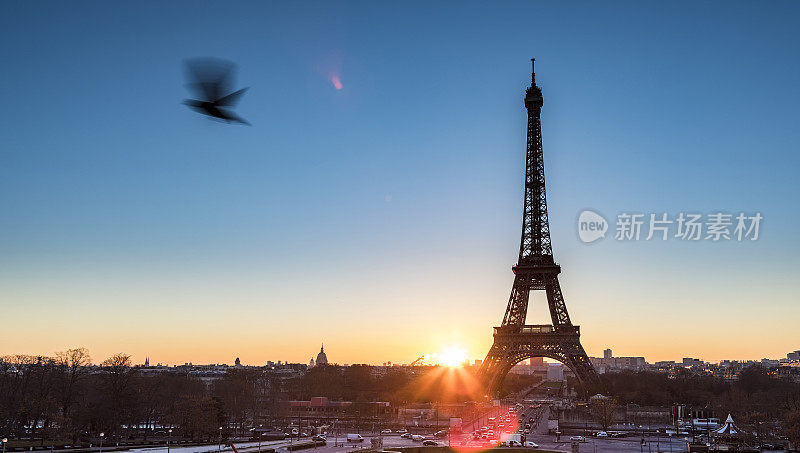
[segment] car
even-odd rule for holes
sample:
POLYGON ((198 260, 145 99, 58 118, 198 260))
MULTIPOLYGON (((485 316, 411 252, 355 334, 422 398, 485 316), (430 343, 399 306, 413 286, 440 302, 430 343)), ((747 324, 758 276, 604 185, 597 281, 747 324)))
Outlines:
POLYGON ((425 440, 425 437, 421 435, 412 435, 411 438, 413 441, 418 442, 425 440))
POLYGON ((608 433, 604 431, 600 431, 595 434, 596 437, 601 437, 606 438, 604 437, 609 437, 608 433))
POLYGON ((536 448, 540 447, 535 443, 531 441, 526 441, 523 446, 526 448, 536 448))
POLYGON ((348 443, 359 443, 364 441, 364 438, 359 434, 347 434, 346 438, 348 443))
POLYGON ((391 434, 392 432, 392 430, 390 429, 385 429, 381 431, 381 434, 391 434))
POLYGON ((447 431, 445 430, 441 430, 434 433, 434 437, 443 437, 447 435, 447 431))
POLYGON ((432 440, 424 440, 422 443, 423 446, 437 446, 439 445, 436 441, 432 440))
POLYGON ((587 442, 585 437, 583 436, 571 436, 570 439, 571 441, 580 442, 587 442))
POLYGON ((400 435, 402 436, 399 437, 406 439, 411 439, 413 434, 406 432, 400 435))
POLYGON ((316 443, 322 443, 324 446, 326 443, 326 439, 324 436, 320 435, 315 435, 310 439, 316 443))
POLYGON ((408 432, 407 429, 403 428, 396 430, 397 433, 403 434, 408 432))
POLYGON ((510 440, 506 442, 505 441, 505 446, 510 447, 521 447, 522 445, 521 443, 515 440, 510 440))

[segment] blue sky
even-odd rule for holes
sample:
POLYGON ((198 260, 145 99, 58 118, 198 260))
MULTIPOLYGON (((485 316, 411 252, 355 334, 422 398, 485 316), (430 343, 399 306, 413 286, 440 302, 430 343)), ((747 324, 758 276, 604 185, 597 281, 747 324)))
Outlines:
MULTIPOLYGON (((591 356, 610 346, 620 355, 643 355, 652 360, 697 356, 705 359, 778 357, 800 346, 792 332, 800 315, 794 281, 798 271, 798 146, 800 135, 798 3, 706 2, 653 3, 459 2, 279 2, 204 3, 4 2, 0 7, 0 82, 6 107, 0 113, 0 307, 4 314, 0 353, 47 353, 75 346, 88 346, 98 360, 119 350, 167 363, 281 360, 307 361, 322 340, 336 363, 406 361, 456 343, 482 359, 505 309, 519 240, 526 120, 522 98, 529 81, 529 57, 537 58, 537 81, 544 91, 543 136, 554 253, 561 264, 566 303, 591 356), (577 214, 588 207, 612 219, 618 212, 761 212, 764 217, 759 241, 717 243, 577 241, 577 214), (237 110, 253 127, 214 123, 185 108, 182 61, 197 56, 221 57, 238 63, 238 85, 251 87, 237 110)), ((547 312, 538 304, 531 316, 547 312)))

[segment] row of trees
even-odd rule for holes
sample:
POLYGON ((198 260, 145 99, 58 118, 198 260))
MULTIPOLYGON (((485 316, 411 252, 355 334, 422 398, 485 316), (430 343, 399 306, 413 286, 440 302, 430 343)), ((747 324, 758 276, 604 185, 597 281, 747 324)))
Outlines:
POLYGON ((226 434, 229 427, 244 426, 256 410, 256 390, 264 385, 261 374, 247 370, 232 370, 208 388, 200 379, 178 373, 144 375, 132 366, 130 356, 120 353, 106 359, 98 366, 92 366, 89 354, 84 348, 62 351, 54 357, 17 355, 3 357, 0 361, 0 432, 12 438, 59 439, 72 442, 89 441, 103 431, 108 439, 119 439, 127 436, 147 439, 152 432, 166 437, 166 429, 177 427, 175 434, 194 440, 216 438, 220 433, 219 427, 224 427, 226 434))
POLYGON ((753 365, 742 370, 737 381, 729 382, 710 376, 699 375, 686 371, 672 378, 662 373, 641 371, 633 372, 607 373, 603 377, 616 401, 591 408, 597 420, 609 421, 608 407, 617 404, 636 404, 644 406, 670 406, 676 403, 686 404, 694 408, 709 408, 722 418, 730 412, 739 424, 749 432, 761 436, 775 434, 786 436, 796 445, 800 445, 800 383, 772 377, 767 369, 759 365, 753 365))
MULTIPOLYGON (((130 355, 120 353, 106 359, 99 365, 92 365, 87 349, 78 348, 60 352, 53 357, 17 355, 0 357, 0 433, 16 439, 24 438, 74 443, 95 441, 102 431, 108 440, 166 438, 169 428, 173 439, 210 440, 222 434, 245 435, 250 427, 262 424, 269 427, 282 423, 288 415, 288 400, 325 396, 335 400, 348 400, 356 403, 372 401, 389 401, 393 407, 420 402, 458 402, 483 399, 483 391, 470 370, 432 367, 391 369, 375 374, 375 368, 365 365, 339 366, 316 366, 305 373, 259 368, 231 368, 223 375, 204 380, 186 370, 168 369, 154 373, 132 366, 130 355)), ((528 385, 511 376, 507 388, 528 385)))
MULTIPOLYGON (((480 383, 474 369, 466 368, 418 367, 411 370, 407 368, 392 368, 379 375, 375 375, 373 367, 366 365, 353 365, 348 367, 318 366, 311 369, 306 373, 302 381, 302 394, 304 398, 319 396, 352 401, 388 401, 395 407, 416 403, 454 403, 468 401, 481 401, 485 399, 485 390, 480 383)), ((541 378, 526 375, 510 374, 504 380, 501 396, 517 392, 536 382, 541 378)))

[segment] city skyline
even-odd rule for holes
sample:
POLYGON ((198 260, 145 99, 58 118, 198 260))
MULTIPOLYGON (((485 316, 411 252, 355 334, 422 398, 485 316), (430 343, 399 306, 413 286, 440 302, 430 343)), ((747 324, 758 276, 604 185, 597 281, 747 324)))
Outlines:
MULTIPOLYGON (((306 361, 300 360, 289 360, 273 357, 261 362, 248 362, 237 355, 231 359, 201 362, 189 360, 173 362, 157 360, 157 357, 149 355, 142 357, 131 356, 132 363, 138 366, 163 366, 170 367, 191 365, 196 366, 245 366, 260 367, 272 365, 303 365, 316 366, 316 354, 312 354, 306 361)), ((688 360, 711 364, 719 364, 725 362, 756 363, 773 362, 798 362, 800 355, 800 350, 787 351, 784 355, 776 357, 747 358, 729 357, 713 360, 708 360, 701 357, 689 357, 685 355, 661 360, 648 360, 647 356, 637 355, 613 355, 613 358, 620 359, 640 358, 650 365, 655 365, 661 362, 673 362, 680 364, 688 360)), ((372 366, 414 366, 411 362, 425 357, 425 366, 431 365, 452 366, 465 364, 471 366, 480 365, 484 357, 464 357, 456 361, 448 360, 443 361, 438 357, 439 353, 422 354, 414 360, 402 361, 385 360, 371 363, 365 362, 343 362, 335 360, 324 363, 336 366, 365 365, 372 366)), ((92 350, 87 350, 88 354, 92 361, 92 365, 99 365, 107 357, 99 357, 92 355, 92 350)), ((597 356, 589 354, 591 359, 599 359, 606 358, 606 352, 611 353, 611 348, 606 348, 597 356)), ((29 355, 45 357, 54 357, 59 350, 52 353, 38 353, 29 355)), ((541 358, 547 363, 559 363, 558 361, 548 358, 541 358)), ((520 366, 527 366, 528 360, 523 360, 516 365, 520 366)))
MULTIPOLYGON (((218 18, 213 5, 166 4, 155 18, 146 7, 93 3, 98 14, 90 18, 64 5, 11 5, 0 18, 3 61, 14 62, 2 76, 16 111, 0 113, 6 143, 0 153, 0 310, 0 354, 49 354, 72 347, 88 347, 96 363, 119 351, 153 363, 224 363, 238 356, 246 365, 281 359, 304 364, 323 340, 335 363, 409 363, 419 356, 459 346, 472 360, 485 357, 506 304, 519 237, 525 145, 524 89, 529 82, 529 57, 537 57, 537 79, 543 90, 542 128, 553 250, 563 270, 562 287, 588 356, 599 357, 609 347, 621 356, 642 356, 654 361, 695 357, 705 360, 778 358, 798 348, 795 329, 800 310, 792 279, 798 272, 800 214, 787 202, 800 196, 796 175, 800 90, 794 82, 800 63, 794 56, 800 34, 790 19, 800 12, 797 4, 777 3, 767 11, 741 2, 724 9, 698 4, 677 11, 664 6, 566 10, 552 4, 465 5, 456 24, 444 6, 338 5, 259 5, 218 18), (575 221, 586 208, 612 219, 624 212, 760 213, 764 219, 758 241, 617 241, 610 237, 589 246, 579 241, 575 221), (232 128, 190 115, 179 103, 187 94, 180 75, 182 60, 200 55, 218 55, 238 62, 238 84, 252 87, 238 109, 254 126, 232 128), (27 25, 35 17, 41 28, 31 37, 27 25), (226 39, 204 35, 213 24, 226 39), (152 32, 131 40, 145 25, 152 32)), ((546 303, 534 297, 528 323, 547 321, 546 303)))

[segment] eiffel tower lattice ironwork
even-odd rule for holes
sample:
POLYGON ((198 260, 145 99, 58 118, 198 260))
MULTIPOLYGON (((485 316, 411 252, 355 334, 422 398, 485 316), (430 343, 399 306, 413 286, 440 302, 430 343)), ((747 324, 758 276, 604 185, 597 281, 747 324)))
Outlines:
POLYGON ((521 243, 517 265, 513 267, 515 277, 502 325, 494 328, 494 342, 481 366, 480 374, 490 394, 497 393, 502 381, 513 365, 530 357, 545 357, 558 360, 571 369, 581 383, 585 394, 600 388, 600 380, 580 342, 580 326, 573 325, 568 314, 558 279, 561 268, 553 259, 547 210, 540 115, 543 104, 542 90, 536 84, 534 67, 531 85, 526 91, 524 102, 528 114, 524 204, 521 243), (534 290, 545 290, 553 325, 525 325, 530 292, 534 290))

